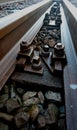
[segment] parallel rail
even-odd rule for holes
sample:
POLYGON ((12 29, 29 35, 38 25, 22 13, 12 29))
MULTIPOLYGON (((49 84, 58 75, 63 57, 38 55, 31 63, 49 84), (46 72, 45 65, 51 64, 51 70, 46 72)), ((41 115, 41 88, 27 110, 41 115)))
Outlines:
MULTIPOLYGON (((0 22, 0 89, 1 89, 12 72, 11 70, 9 74, 8 76, 7 74, 8 72, 11 67, 14 63, 16 58, 17 53, 19 50, 19 45, 22 40, 23 39, 28 38, 25 40, 30 41, 32 41, 33 37, 35 36, 42 25, 44 16, 45 16, 45 13, 46 9, 48 13, 49 10, 47 10, 50 6, 52 2, 53 1, 48 0, 47 2, 46 0, 44 1, 39 3, 21 11, 17 13, 11 15, 5 18, 3 18, 0 22)), ((14 69, 10 69, 12 70, 14 69)))
MULTIPOLYGON (((68 0, 63 0, 63 5, 64 11, 62 8, 62 15, 63 13, 62 20, 63 22, 61 28, 61 33, 62 41, 65 45, 66 54, 67 60, 67 64, 64 70, 64 79, 63 77, 64 82, 65 96, 66 114, 66 120, 67 130, 76 130, 77 128, 77 104, 76 100, 77 86, 77 53, 76 36, 76 32, 75 30, 77 26, 76 17, 76 15, 71 13, 71 7, 73 7, 74 6, 69 6, 70 4, 68 1, 66 5, 66 1, 68 0), (70 27, 72 27, 71 25, 73 24, 73 28, 70 27), (74 24, 72 23, 73 20, 74 24), (64 13, 65 10, 65 15, 64 13), (70 20, 71 22, 69 22, 70 20), (69 24, 69 28, 68 26, 69 24)), ((45 7, 44 11, 43 9, 43 14, 47 8, 48 8, 50 3, 53 3, 49 1, 47 4, 46 2, 44 6, 43 4, 41 8, 40 6, 36 12, 35 10, 33 15, 30 14, 28 18, 26 19, 26 23, 23 20, 23 17, 25 20, 26 16, 25 18, 23 15, 22 20, 20 20, 15 24, 14 23, 15 27, 13 31, 12 28, 8 28, 11 30, 10 32, 8 30, 8 34, 6 34, 6 31, 3 31, 2 35, 1 33, 0 45, 2 42, 2 46, 4 42, 5 43, 3 47, 3 48, 10 43, 11 43, 11 47, 6 51, 1 59, 0 66, 0 89, 1 89, 13 71, 14 69, 14 64, 16 56, 19 50, 19 46, 20 42, 24 39, 29 42, 32 42, 33 39, 39 30, 42 25, 43 19, 45 14, 44 13, 41 17, 41 14, 37 13, 43 7, 45 7), (16 40, 11 39, 11 37, 15 35, 17 30, 19 31, 17 36, 16 39, 16 40), (22 27, 24 28, 21 34, 22 34, 20 37, 19 33, 22 27), (29 21, 30 21, 30 22, 28 29, 27 27, 26 25, 29 21), (27 28, 27 30, 25 32, 27 32, 24 36, 24 30, 27 28), (31 21, 29 18, 33 18, 34 19, 34 17, 35 17, 35 20, 33 20, 31 21), (23 22, 21 23, 23 24, 17 24, 21 21, 23 22), (18 25, 23 25, 21 27, 17 26, 18 25), (8 38, 10 38, 10 42, 9 43, 8 38), (41 18, 38 20, 39 16, 41 18), (35 14, 37 14, 36 17, 35 14), (36 23, 34 22, 37 21, 36 23), (24 27, 25 24, 25 28, 24 27), (31 23, 32 21, 32 24, 31 23)), ((1 46, 0 49, 2 49, 1 46)), ((49 11, 48 9, 47 11, 49 11)), ((9 25, 11 25, 10 23, 9 25)))
POLYGON ((77 130, 77 98, 76 100, 77 94, 77 30, 76 32, 77 24, 77 9, 70 3, 68 2, 70 1, 64 0, 63 0, 63 4, 65 15, 63 12, 63 18, 62 22, 63 20, 62 29, 62 40, 65 45, 66 54, 67 58, 67 65, 64 70, 64 82, 65 96, 66 112, 66 118, 67 126, 67 130, 77 130))

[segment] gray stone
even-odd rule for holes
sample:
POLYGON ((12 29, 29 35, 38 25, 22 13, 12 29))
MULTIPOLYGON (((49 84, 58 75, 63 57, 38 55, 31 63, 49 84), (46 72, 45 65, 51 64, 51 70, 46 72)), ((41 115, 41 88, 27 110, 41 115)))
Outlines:
POLYGON ((19 128, 27 123, 29 119, 30 115, 28 113, 24 112, 22 112, 18 113, 15 117, 15 123, 17 127, 18 128, 19 128))
POLYGON ((45 127, 46 123, 45 117, 43 115, 39 115, 37 119, 39 129, 40 128, 45 127))
POLYGON ((8 99, 8 94, 4 94, 0 96, 0 108, 4 107, 5 104, 8 99))
POLYGON ((11 113, 9 112, 11 112, 17 108, 21 107, 20 106, 18 102, 19 101, 17 101, 13 99, 9 99, 6 104, 7 112, 11 113))
POLYGON ((17 88, 17 93, 21 95, 23 95, 24 91, 24 89, 22 88, 17 88))
POLYGON ((0 122, 0 130, 9 130, 9 129, 8 125, 4 124, 0 122))
POLYGON ((51 124, 56 123, 58 115, 58 110, 57 106, 53 104, 49 104, 47 109, 45 113, 45 117, 46 121, 47 124, 51 124))
POLYGON ((58 120, 58 125, 60 130, 65 130, 65 119, 62 119, 58 120))
POLYGON ((45 97, 50 100, 58 101, 61 102, 61 97, 60 93, 52 92, 53 91, 48 91, 45 93, 45 97))
POLYGON ((39 113, 39 108, 35 105, 34 104, 31 108, 30 112, 29 110, 31 120, 34 121, 38 115, 39 113))

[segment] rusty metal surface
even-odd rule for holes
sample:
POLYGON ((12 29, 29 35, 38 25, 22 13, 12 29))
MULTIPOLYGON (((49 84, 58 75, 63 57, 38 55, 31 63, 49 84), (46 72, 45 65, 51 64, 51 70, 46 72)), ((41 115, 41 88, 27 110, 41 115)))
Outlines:
POLYGON ((44 10, 42 9, 39 13, 39 8, 37 12, 35 12, 35 14, 32 15, 32 20, 31 22, 31 19, 27 20, 26 23, 21 24, 21 26, 19 26, 14 30, 10 33, 1 39, 0 40, 0 88, 2 88, 6 81, 4 77, 5 77, 5 75, 9 72, 8 77, 7 75, 7 79, 8 79, 11 73, 9 71, 12 65, 14 64, 16 57, 17 54, 19 50, 19 45, 22 40, 25 39, 30 42, 32 42, 33 39, 36 34, 42 25, 42 22, 44 15, 43 16, 42 14, 50 5, 51 4, 47 4, 44 9, 46 9, 44 10), (42 15, 38 21, 38 19, 40 14, 40 16, 42 15), (33 29, 34 30, 37 30, 35 31, 34 32, 33 34, 33 29), (28 32, 25 34, 23 33, 28 32), (40 12, 43 11, 42 13, 40 12), (36 23, 34 22, 37 21, 36 23), (35 16, 36 13, 36 17, 35 16), (32 25, 32 29, 31 27, 32 25), (34 15, 34 18, 33 16, 34 15), (36 26, 37 25, 39 26, 36 26))
MULTIPOLYGON (((18 40, 21 40, 19 39, 23 37, 23 36, 32 26, 43 14, 48 8, 50 5, 49 1, 48 3, 44 5, 38 9, 37 9, 31 13, 30 12, 27 16, 27 18, 22 24, 21 23, 19 27, 19 25, 15 28, 9 33, 7 35, 0 39, 0 60, 13 48, 18 40), (40 13, 39 11, 40 9, 40 13), (6 45, 6 49, 5 47, 6 45)), ((14 22, 13 24, 11 22, 9 26, 10 26, 8 29, 8 26, 6 27, 4 33, 7 32, 9 31, 7 30, 9 30, 13 27, 16 26, 14 22), (12 24, 12 26, 10 25, 12 24)), ((3 35, 2 31, 1 34, 3 35)), ((23 21, 21 20, 20 20, 21 22, 23 21)))
POLYGON ((49 57, 43 57, 42 55, 42 58, 49 70, 53 75, 54 69, 52 66, 51 68, 51 62, 52 52, 50 52, 49 57))
POLYGON ((0 92, 3 86, 4 86, 8 79, 11 75, 15 69, 15 64, 13 64, 13 66, 12 64, 10 68, 2 78, 1 76, 0 85, 0 92))
MULTIPOLYGON (((37 75, 37 73, 35 74, 29 73, 30 71, 32 72, 30 67, 29 67, 32 62, 31 63, 31 59, 28 61, 30 62, 26 61, 28 62, 28 66, 27 67, 25 63, 25 71, 27 72, 22 71, 24 72, 14 72, 14 73, 11 78, 14 81, 19 82, 26 85, 27 84, 31 84, 31 86, 41 87, 41 86, 50 88, 54 90, 61 91, 59 90, 63 88, 63 84, 62 80, 63 80, 62 76, 60 77, 56 75, 51 74, 48 69, 47 67, 48 65, 49 64, 49 68, 51 67, 51 63, 46 63, 47 65, 47 66, 43 63, 44 73, 42 76, 37 75)), ((35 50, 37 50, 38 45, 40 41, 38 43, 38 40, 40 37, 42 41, 43 37, 41 37, 46 35, 43 33, 45 33, 50 30, 48 28, 46 30, 46 27, 54 28, 51 30, 50 29, 51 33, 53 32, 53 36, 54 34, 53 30, 58 31, 54 29, 56 28, 55 27, 59 26, 57 27, 59 28, 61 23, 58 25, 57 24, 53 26, 54 25, 49 26, 48 24, 50 23, 45 23, 46 19, 50 18, 49 17, 49 14, 46 14, 45 17, 42 28, 40 30, 36 36, 35 38, 32 45, 36 46, 35 47, 35 50), (34 42, 35 41, 36 39, 36 42, 34 42), (37 37, 38 34, 38 38, 37 37), (41 34, 42 32, 42 35, 41 34)), ((57 18, 59 13, 60 13, 60 5, 56 4, 54 5, 53 6, 51 10, 53 12, 51 12, 54 16, 54 11, 56 14, 55 19, 57 18), (55 10, 56 7, 56 12, 55 10)), ((41 55, 41 50, 46 51, 43 53, 47 53, 49 49, 48 46, 48 45, 43 46, 44 44, 45 43, 40 43, 40 48, 38 52, 38 53, 40 52, 41 55)), ((48 57, 50 61, 48 61, 48 58, 47 61, 45 59, 45 63, 46 62, 51 62, 52 59, 48 57)), ((24 51, 22 56, 28 52, 26 51, 24 51)), ((49 39, 50 33, 46 33, 49 35, 47 35, 49 39)), ((57 37, 57 39, 60 39, 60 37, 57 37)), ((24 50, 25 48, 25 44, 23 49, 24 50)), ((27 57, 25 57, 26 59, 27 59, 27 57)), ((55 36, 56 38, 56 33, 55 36)), ((54 46, 53 49, 54 51, 54 46)), ((51 52, 53 53, 52 50, 51 52)), ((63 54, 64 56, 64 51, 63 54)), ((57 57, 59 58, 58 55, 57 57)), ((53 62, 54 63, 56 60, 53 62)), ((55 37, 54 39, 56 39, 55 37)), ((28 46, 27 48, 29 48, 28 46)), ((28 60, 29 58, 28 56, 28 60)), ((26 45, 26 42, 25 43, 26 45)), ((62 53, 61 54, 62 56, 62 53)), ((19 54, 18 55, 19 57, 19 54)))
POLYGON ((36 88, 38 84, 38 87, 43 87, 43 86, 47 88, 47 87, 53 90, 61 91, 59 90, 61 90, 63 86, 62 85, 62 78, 51 75, 51 74, 48 69, 45 65, 44 63, 43 66, 44 70, 43 75, 40 76, 40 75, 28 73, 22 73, 16 72, 12 75, 11 79, 12 77, 12 80, 17 81, 24 84, 31 84, 31 86, 36 85, 36 88))
POLYGON ((40 76, 39 75, 35 75, 30 73, 23 73, 17 72, 13 73, 12 77, 11 78, 12 80, 23 84, 30 85, 33 87, 34 86, 36 86, 37 89, 37 84, 39 88, 45 87, 46 89, 48 88, 54 91, 54 90, 61 91, 61 90, 63 87, 63 80, 64 80, 65 99, 66 113, 66 122, 67 130, 77 130, 77 100, 76 102, 77 98, 76 99, 77 95, 77 66, 75 54, 72 41, 66 20, 63 12, 62 11, 63 16, 62 17, 62 21, 63 21, 61 29, 62 29, 61 32, 61 37, 62 35, 61 39, 65 46, 65 50, 67 59, 67 64, 65 68, 64 67, 63 75, 63 79, 62 78, 51 75, 51 74, 45 64, 43 64, 44 68, 44 74, 40 76))

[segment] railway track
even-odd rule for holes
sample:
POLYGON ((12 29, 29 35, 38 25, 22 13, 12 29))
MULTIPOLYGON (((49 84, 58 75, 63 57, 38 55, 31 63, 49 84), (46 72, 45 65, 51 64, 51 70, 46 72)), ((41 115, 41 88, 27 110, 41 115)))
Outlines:
POLYGON ((77 1, 73 0, 70 1, 70 0, 69 1, 77 8, 77 1))
POLYGON ((24 34, 27 32, 26 36, 28 40, 28 41, 33 39, 34 35, 38 32, 36 30, 40 29, 41 23, 42 25, 42 20, 40 20, 44 17, 45 13, 43 16, 43 14, 47 8, 51 5, 49 4, 53 1, 44 1, 40 3, 29 7, 28 8, 23 10, 18 13, 13 14, 5 18, 2 18, 0 22, 0 44, 1 42, 0 51, 0 61, 1 59, 0 66, 1 69, 0 74, 0 88, 2 87, 5 82, 8 76, 6 76, 11 66, 12 66, 16 58, 17 53, 19 49, 19 45, 21 40, 26 37, 25 36, 24 34), (39 25, 38 23, 39 26, 35 28, 35 26, 37 23, 32 27, 33 24, 38 20, 41 15, 43 17, 39 19, 40 23, 39 25), (35 30, 33 34, 32 29, 34 29, 35 30), (7 46, 5 49, 5 45, 7 46), (3 22, 4 24, 4 25, 2 24, 3 22), (41 10, 40 12, 38 11, 41 10), (30 39, 29 37, 30 34, 30 39), (9 62, 8 60, 9 57, 9 62), (6 65, 4 64, 7 63, 6 65), (8 40, 9 38, 9 42, 8 40), (11 58, 10 56, 11 54, 11 58), (11 62, 12 64, 10 64, 11 62), (24 15, 21 15, 22 14, 24 15), (12 55, 13 54, 15 55, 12 55))
POLYGON ((1 3, 0 6, 0 18, 2 18, 6 16, 19 11, 25 8, 30 6, 39 2, 42 2, 40 1, 30 1, 32 0, 28 1, 24 1, 20 0, 22 1, 14 1, 8 2, 10 1, 6 2, 5 0, 5 3, 1 3))
MULTIPOLYGON (((77 76, 76 65, 77 67, 76 56, 76 40, 73 35, 72 36, 74 30, 70 28, 70 27, 72 23, 69 23, 69 19, 75 21, 75 16, 74 18, 71 14, 71 7, 69 7, 70 3, 68 1, 66 5, 67 0, 60 4, 56 3, 52 3, 49 9, 45 12, 45 11, 48 7, 44 6, 49 6, 50 2, 43 5, 42 5, 45 9, 43 10, 44 14, 42 16, 38 14, 37 13, 39 11, 40 7, 39 8, 34 10, 34 16, 36 11, 37 16, 35 17, 40 17, 31 22, 33 22, 33 24, 29 25, 31 27, 27 29, 25 34, 22 38, 22 34, 19 38, 19 35, 17 41, 13 40, 13 45, 11 44, 10 48, 5 51, 3 55, 2 53, 0 67, 3 70, 1 71, 0 72, 1 77, 0 80, 1 93, 4 93, 4 90, 1 88, 5 88, 5 82, 7 87, 8 85, 9 87, 9 91, 11 91, 10 95, 8 99, 4 98, 12 105, 10 102, 10 98, 13 99, 12 94, 14 94, 14 96, 21 95, 22 95, 23 98, 25 94, 29 92, 33 92, 33 91, 38 94, 30 98, 32 102, 33 97, 34 98, 39 98, 39 94, 41 90, 42 96, 40 101, 44 103, 39 103, 34 103, 36 104, 36 108, 39 109, 37 105, 40 105, 45 108, 43 108, 44 112, 42 115, 41 119, 37 113, 36 114, 33 122, 31 115, 29 115, 30 117, 30 123, 28 119, 28 121, 26 125, 21 123, 19 123, 20 117, 21 117, 23 121, 23 116, 16 115, 12 114, 14 120, 15 126, 13 129, 21 129, 19 130, 26 129, 52 129, 50 128, 57 130, 76 130, 77 126, 76 119, 77 121, 76 111, 77 105, 76 100, 77 76), (47 124, 46 119, 45 115, 44 114, 49 110, 49 106, 53 106, 57 114, 57 109, 58 111, 58 116, 55 116, 54 110, 49 112, 53 114, 52 123, 47 124), (58 46, 63 47, 60 53, 62 53, 55 56, 55 53, 58 53, 57 48, 58 46), (59 18, 56 22, 57 15, 54 9, 57 10, 56 9, 60 7, 60 11, 59 14, 57 9, 58 17, 59 18), (41 123, 41 121, 40 123, 42 117, 44 125, 43 127, 41 123), (23 47, 27 47, 24 49, 29 52, 27 54, 26 54, 23 47), (29 61, 31 57, 34 57, 31 62, 29 61), (26 66, 25 62, 30 62, 26 66), (51 96, 49 100, 46 96, 51 96), (41 63, 43 65, 41 66, 37 66, 41 63), (34 53, 33 54, 32 48, 34 49, 34 53), (70 17, 67 17, 67 13, 68 15, 70 17), (50 15, 51 17, 53 19, 50 19, 50 15), (54 41, 51 43, 52 39, 54 41), (38 65, 34 63, 36 63, 37 61, 38 65), (55 104, 57 108, 56 110, 55 106, 55 104), (31 55, 28 54, 31 52, 31 55), (8 57, 9 61, 7 62, 8 57), (56 36, 56 32, 57 30, 57 34, 56 36), (63 44, 62 46, 61 44, 62 42, 63 44), (39 61, 40 59, 41 61, 40 63, 39 61), (4 66, 2 65, 6 63, 4 66), (21 92, 21 90, 23 91, 25 92, 21 92), (52 38, 49 37, 51 36, 52 38), (40 49, 41 46, 41 51, 40 49), (38 68, 41 67, 40 69, 38 68)), ((6 35, 9 39, 9 34, 10 34, 14 35, 17 30, 19 25, 22 27, 20 29, 25 25, 21 26, 21 21, 23 19, 25 19, 23 23, 28 20, 25 15, 21 18, 21 20, 20 21, 18 17, 19 23, 14 23, 15 28, 11 28, 10 24, 6 26, 5 27, 5 31, 7 27, 9 28, 8 33, 5 32, 3 28, 2 29, 1 37, 1 41, 5 40, 7 45, 8 45, 8 40, 6 39, 6 35)), ((6 113, 8 114, 7 109, 9 112, 9 107, 8 109, 9 103, 8 105, 7 103, 5 108, 7 108, 6 113)), ((34 18, 33 15, 29 14, 28 14, 30 18, 34 18)), ((74 29, 76 28, 76 24, 74 24, 74 29)), ((22 105, 25 101, 21 101, 22 105)), ((1 117, 5 120, 8 120, 3 117, 1 117)), ((18 99, 20 103, 21 97, 20 100, 18 99)), ((51 122, 51 118, 49 121, 51 122)), ((23 33, 24 35, 24 30, 23 33)), ((5 41, 4 44, 5 46, 5 41)), ((33 111, 35 110, 34 108, 33 111)), ((10 128, 11 130, 11 125, 10 128)))

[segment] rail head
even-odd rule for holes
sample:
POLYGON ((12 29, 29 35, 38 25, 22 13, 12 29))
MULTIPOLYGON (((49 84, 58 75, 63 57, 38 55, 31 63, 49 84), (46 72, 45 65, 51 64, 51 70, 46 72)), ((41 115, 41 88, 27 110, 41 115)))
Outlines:
POLYGON ((0 21, 0 40, 2 38, 13 30, 18 26, 21 24, 31 16, 33 15, 33 11, 34 12, 41 7, 51 1, 52 0, 44 0, 42 1, 37 3, 23 9, 17 12, 4 17, 5 18, 1 18, 0 21))
POLYGON ((76 20, 77 22, 77 9, 72 3, 67 0, 63 0, 63 2, 71 13, 76 20))
POLYGON ((66 122, 67 130, 77 130, 77 109, 76 111, 77 105, 77 101, 76 97, 77 89, 77 66, 76 59, 77 57, 75 53, 74 42, 72 39, 72 33, 76 34, 75 33, 75 31, 76 30, 73 30, 73 28, 76 29, 75 26, 73 26, 74 25, 74 22, 73 25, 72 22, 72 20, 75 20, 73 14, 72 16, 73 12, 71 15, 72 10, 70 13, 70 4, 71 3, 67 2, 67 0, 62 0, 65 2, 63 3, 64 11, 62 8, 62 22, 63 20, 61 30, 62 30, 61 33, 62 37, 62 41, 65 45, 65 48, 67 60, 67 64, 64 69, 63 72, 64 89, 65 91, 65 97, 66 113, 66 122), (70 30, 71 24, 73 27, 71 29, 70 30), (72 32, 70 31, 74 31, 72 32))
POLYGON ((75 54, 76 64, 77 62, 77 28, 76 30, 77 26, 77 8, 72 4, 70 4, 72 3, 67 0, 63 0, 63 6, 66 17, 69 28, 71 36, 73 42, 73 46, 75 54))

